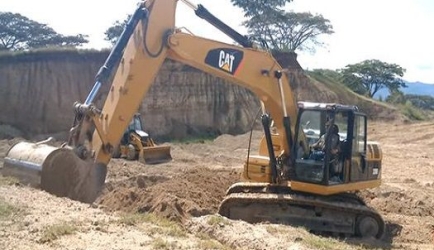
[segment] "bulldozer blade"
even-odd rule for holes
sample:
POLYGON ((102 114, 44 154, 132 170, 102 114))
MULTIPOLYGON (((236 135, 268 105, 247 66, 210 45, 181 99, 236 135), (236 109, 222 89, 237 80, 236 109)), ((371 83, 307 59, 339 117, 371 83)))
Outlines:
POLYGON ((95 164, 90 161, 85 161, 76 156, 72 149, 65 147, 59 148, 44 144, 24 142, 19 142, 11 147, 8 151, 4 160, 4 165, 1 173, 5 176, 11 176, 16 178, 22 183, 34 187, 39 188, 47 192, 60 197, 67 197, 71 199, 86 203, 91 203, 96 200, 105 183, 107 168, 105 164, 95 164))
POLYGON ((159 145, 157 146, 147 147, 143 148, 143 159, 140 159, 146 164, 158 164, 171 161, 172 160, 171 153, 171 147, 169 146, 163 146, 159 145))

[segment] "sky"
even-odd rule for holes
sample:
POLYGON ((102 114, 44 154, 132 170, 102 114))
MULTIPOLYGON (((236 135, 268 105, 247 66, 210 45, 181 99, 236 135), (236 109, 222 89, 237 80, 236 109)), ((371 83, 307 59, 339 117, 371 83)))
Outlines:
MULTIPOLYGON (((297 51, 298 60, 302 67, 309 70, 320 68, 333 70, 343 68, 347 65, 361 62, 368 59, 377 59, 384 62, 397 64, 407 70, 403 79, 412 82, 417 81, 434 84, 434 37, 431 33, 434 22, 434 1, 430 0, 295 0, 284 8, 289 11, 308 12, 321 15, 329 20, 333 27, 334 34, 318 37, 327 46, 316 48, 316 53, 297 51)), ((35 21, 49 25, 57 32, 66 35, 86 34, 90 41, 85 47, 98 49, 110 47, 109 43, 104 40, 104 32, 117 20, 124 20, 128 14, 133 14, 139 0, 76 0, 72 1, 60 0, 0 0, 0 11, 19 13, 35 21)), ((176 22, 176 27, 185 27, 196 35, 225 42, 232 43, 230 39, 205 21, 197 17, 192 10, 180 1, 177 7, 176 22)), ((209 11, 242 34, 246 34, 246 30, 240 25, 244 18, 241 9, 231 5, 230 0, 188 0, 193 3, 205 6, 209 11)))

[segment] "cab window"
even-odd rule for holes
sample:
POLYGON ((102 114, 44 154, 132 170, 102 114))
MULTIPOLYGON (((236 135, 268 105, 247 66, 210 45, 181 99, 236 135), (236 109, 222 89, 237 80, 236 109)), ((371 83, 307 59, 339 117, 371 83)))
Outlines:
POLYGON ((366 149, 366 137, 365 133, 366 129, 366 117, 358 115, 357 115, 355 119, 353 134, 353 144, 352 152, 353 150, 353 155, 359 155, 360 153, 364 153, 366 149))

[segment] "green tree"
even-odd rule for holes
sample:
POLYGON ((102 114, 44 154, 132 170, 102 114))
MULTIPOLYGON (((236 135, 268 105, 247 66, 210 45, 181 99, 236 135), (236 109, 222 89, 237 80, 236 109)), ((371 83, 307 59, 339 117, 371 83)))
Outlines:
POLYGON ((258 16, 267 12, 278 11, 282 10, 279 8, 284 7, 286 3, 289 3, 293 1, 294 0, 231 0, 231 3, 235 6, 242 8, 246 17, 251 17, 258 16))
POLYGON ((253 40, 260 41, 264 41, 273 50, 294 52, 296 49, 314 52, 316 47, 324 46, 324 43, 320 42, 320 35, 327 34, 333 34, 334 32, 329 20, 320 15, 313 15, 310 13, 303 13, 276 11, 270 11, 250 18, 249 20, 243 22, 243 25, 247 28, 248 34, 253 40))
POLYGON ((132 15, 128 15, 124 21, 117 21, 110 27, 105 31, 105 40, 109 41, 112 45, 116 44, 116 43, 118 39, 122 33, 131 16, 132 15))
POLYGON ((357 93, 366 95, 372 98, 380 89, 387 88, 392 93, 394 93, 402 87, 408 87, 401 78, 405 73, 405 69, 396 64, 391 64, 374 59, 372 60, 366 60, 356 64, 351 64, 340 70, 343 75, 343 81, 346 85, 357 93))
POLYGON ((252 39, 261 42, 265 42, 268 47, 274 50, 279 51, 293 52, 296 50, 302 50, 315 51, 315 47, 325 45, 319 41, 320 35, 334 33, 333 28, 329 20, 320 15, 314 15, 310 13, 304 13, 286 12, 280 8, 293 0, 231 0, 232 4, 243 9, 246 20, 242 24, 247 28, 248 34, 252 39))
POLYGON ((0 50, 22 50, 47 47, 56 46, 71 46, 75 47, 88 42, 85 35, 79 34, 75 36, 64 36, 56 32, 51 28, 45 24, 39 23, 17 13, 5 12, 0 12, 0 50))
MULTIPOLYGON (((318 40, 320 35, 325 34, 330 34, 334 33, 333 28, 329 21, 320 15, 313 15, 309 13, 302 13, 286 12, 281 9, 286 3, 292 2, 292 0, 231 0, 232 4, 243 9, 245 17, 249 18, 242 23, 248 29, 248 34, 252 39, 260 42, 264 42, 272 49, 278 51, 288 51, 293 52, 297 49, 314 51, 314 47, 324 45, 318 40)), ((105 39, 114 45, 121 34, 130 16, 123 21, 117 21, 105 31, 105 39)))

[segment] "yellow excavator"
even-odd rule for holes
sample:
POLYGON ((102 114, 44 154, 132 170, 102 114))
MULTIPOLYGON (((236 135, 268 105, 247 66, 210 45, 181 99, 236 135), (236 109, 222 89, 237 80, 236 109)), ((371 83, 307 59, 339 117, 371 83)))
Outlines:
POLYGON ((173 159, 170 152, 171 148, 169 145, 157 145, 151 136, 143 130, 142 120, 140 113, 136 113, 122 136, 120 142, 114 149, 112 155, 113 158, 124 158, 128 160, 138 160, 141 162, 148 164, 157 164, 167 162, 173 159))
POLYGON ((139 4, 109 56, 97 74, 95 83, 84 103, 74 103, 75 117, 68 141, 60 149, 43 143, 20 142, 9 149, 4 161, 4 171, 31 181, 47 192, 92 204, 104 186, 109 161, 115 148, 165 60, 170 59, 183 63, 251 90, 260 100, 263 112, 261 117, 264 133, 257 155, 249 154, 245 163, 241 181, 232 185, 227 191, 227 195, 220 205, 218 213, 231 219, 241 219, 252 223, 266 221, 302 226, 312 231, 380 238, 383 234, 385 225, 380 215, 361 200, 353 191, 378 187, 381 182, 381 169, 382 151, 377 143, 367 141, 367 118, 356 106, 327 103, 296 102, 285 72, 268 50, 257 45, 247 37, 240 34, 213 15, 202 5, 196 5, 186 0, 181 0, 199 16, 233 39, 238 44, 228 44, 200 37, 175 27, 175 12, 178 0, 148 0, 139 4), (93 102, 101 87, 109 84, 109 92, 102 108, 97 107, 93 102), (315 138, 323 139, 324 147, 318 152, 309 146, 315 138), (338 142, 340 150, 337 156, 331 150, 338 142), (332 140, 332 133, 339 136, 339 140, 332 140))

